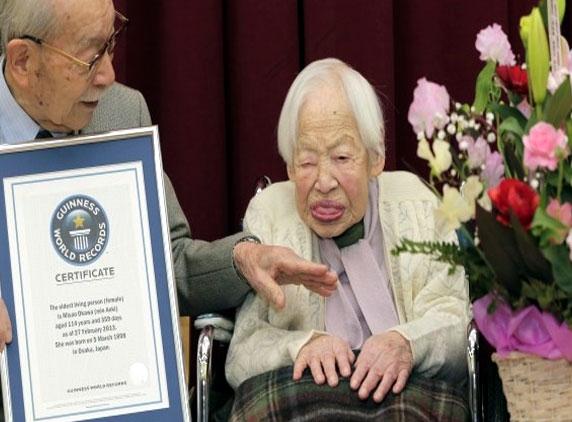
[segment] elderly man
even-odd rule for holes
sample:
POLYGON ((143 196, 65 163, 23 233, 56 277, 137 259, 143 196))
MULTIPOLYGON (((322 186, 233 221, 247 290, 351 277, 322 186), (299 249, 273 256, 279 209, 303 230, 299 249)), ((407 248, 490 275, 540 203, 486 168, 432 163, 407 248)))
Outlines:
MULTIPOLYGON (((2 48, 0 83, 0 144, 13 144, 45 136, 63 137, 67 135, 150 125, 151 121, 145 100, 139 92, 116 83, 112 60, 115 44, 128 20, 114 9, 113 0, 0 0, 0 25, 2 48)), ((337 277, 324 266, 305 261, 288 248, 261 245, 256 237, 241 233, 211 243, 191 239, 189 227, 169 180, 165 177, 166 195, 180 310, 182 314, 196 315, 203 312, 238 306, 252 287, 279 308, 285 305, 285 297, 280 285, 285 282, 302 284, 325 296, 335 289, 337 277)), ((0 302, 0 350, 12 340, 11 327, 4 303, 0 302)))

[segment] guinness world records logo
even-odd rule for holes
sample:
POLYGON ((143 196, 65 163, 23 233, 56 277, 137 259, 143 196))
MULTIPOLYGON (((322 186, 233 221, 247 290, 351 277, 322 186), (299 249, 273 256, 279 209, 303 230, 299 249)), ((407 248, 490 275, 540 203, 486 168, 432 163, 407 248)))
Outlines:
POLYGON ((52 245, 61 258, 73 264, 87 264, 97 259, 105 249, 108 241, 109 224, 104 210, 96 200, 86 195, 73 195, 63 200, 56 208, 52 215, 50 228, 52 245))

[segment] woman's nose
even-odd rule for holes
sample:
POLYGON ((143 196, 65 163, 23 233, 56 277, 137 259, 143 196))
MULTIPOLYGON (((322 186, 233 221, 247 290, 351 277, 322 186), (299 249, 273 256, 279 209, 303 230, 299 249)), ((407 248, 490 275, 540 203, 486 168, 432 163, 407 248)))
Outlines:
POLYGON ((318 170, 317 181, 316 179, 315 187, 319 192, 326 193, 337 187, 337 180, 332 173, 329 165, 319 165, 318 170))

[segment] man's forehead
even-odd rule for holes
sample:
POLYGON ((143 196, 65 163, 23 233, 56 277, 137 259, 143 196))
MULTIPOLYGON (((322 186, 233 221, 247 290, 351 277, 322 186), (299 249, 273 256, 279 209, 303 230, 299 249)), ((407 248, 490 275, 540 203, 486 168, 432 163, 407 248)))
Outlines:
POLYGON ((62 29, 61 33, 67 38, 71 38, 75 43, 82 45, 87 45, 100 44, 106 40, 112 31, 115 17, 115 13, 112 2, 105 0, 53 0, 59 3, 66 3, 65 7, 56 8, 56 14, 58 19, 62 25, 62 29))
POLYGON ((97 24, 101 25, 101 21, 112 25, 115 15, 115 10, 112 1, 108 0, 47 0, 52 2, 54 6, 54 12, 56 16, 63 24, 70 25, 89 25, 97 24))

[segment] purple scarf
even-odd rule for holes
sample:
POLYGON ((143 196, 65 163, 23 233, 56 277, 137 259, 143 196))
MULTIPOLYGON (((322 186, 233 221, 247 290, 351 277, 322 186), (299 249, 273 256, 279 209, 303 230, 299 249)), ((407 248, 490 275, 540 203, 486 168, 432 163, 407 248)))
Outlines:
POLYGON ((379 334, 398 324, 398 320, 387 273, 384 255, 383 237, 378 209, 378 186, 377 179, 372 179, 369 184, 368 206, 364 218, 364 238, 352 245, 339 249, 333 239, 319 239, 319 248, 322 261, 338 274, 340 285, 334 293, 326 299, 326 331, 339 336, 347 341, 352 349, 360 349, 364 341, 373 334, 379 334))

